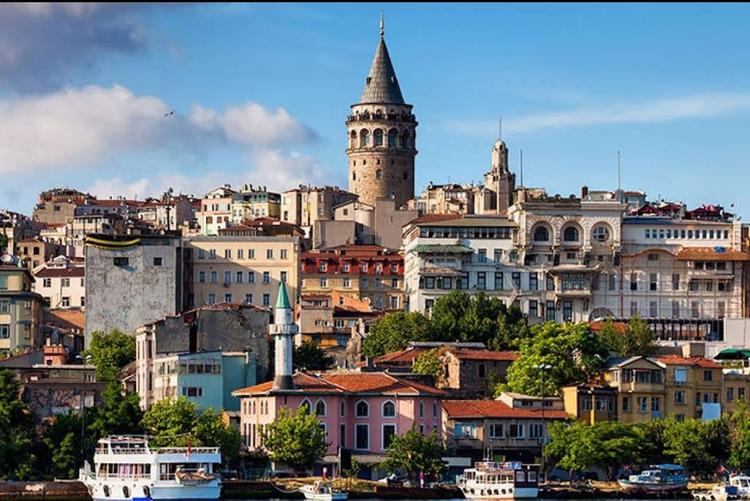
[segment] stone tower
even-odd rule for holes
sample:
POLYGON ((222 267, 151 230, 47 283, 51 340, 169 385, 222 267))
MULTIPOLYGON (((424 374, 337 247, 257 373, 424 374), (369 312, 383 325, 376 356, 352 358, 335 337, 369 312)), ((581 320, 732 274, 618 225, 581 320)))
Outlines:
POLYGON ((359 195, 361 202, 372 204, 378 199, 393 199, 398 208, 414 197, 414 160, 417 153, 415 145, 415 130, 418 124, 412 112, 412 106, 404 101, 384 39, 384 28, 381 16, 380 40, 359 102, 351 106, 352 112, 346 122, 348 133, 348 154, 349 191, 359 195))
POLYGON ((502 139, 498 138, 492 149, 492 160, 491 171, 485 174, 485 186, 491 187, 498 197, 495 205, 496 209, 499 213, 505 212, 508 207, 513 204, 513 196, 515 189, 515 174, 510 172, 508 164, 508 150, 506 144, 502 139))
POLYGON ((293 389, 293 367, 292 363, 293 351, 293 339, 298 330, 298 326, 294 323, 293 312, 287 293, 284 282, 281 282, 275 307, 274 322, 270 327, 270 333, 273 335, 275 343, 275 376, 273 388, 282 390, 293 389))

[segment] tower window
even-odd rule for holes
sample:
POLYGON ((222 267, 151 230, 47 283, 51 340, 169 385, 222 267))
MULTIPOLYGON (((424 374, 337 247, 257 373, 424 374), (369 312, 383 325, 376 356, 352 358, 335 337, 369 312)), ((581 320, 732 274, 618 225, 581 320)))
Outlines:
POLYGON ((376 179, 382 179, 382 171, 383 170, 380 169, 376 170, 376 179))
POLYGON ((357 136, 356 131, 352 130, 350 134, 350 148, 355 148, 356 146, 356 138, 357 136))
POLYGON ((397 146, 397 137, 398 133, 396 129, 390 129, 388 132, 388 147, 392 148, 397 146))
POLYGON ((409 172, 405 171, 403 173, 403 180, 408 180, 408 173, 409 172))
POLYGON ((379 165, 381 163, 379 158, 378 160, 377 158, 376 163, 377 164, 379 165))
POLYGON ((355 181, 356 181, 357 178, 356 173, 354 170, 352 173, 352 180, 355 181))
POLYGON ((370 142, 370 134, 368 130, 363 128, 360 132, 360 147, 369 146, 370 142))
POLYGON ((374 132, 374 145, 375 147, 382 146, 383 144, 383 133, 382 129, 376 129, 374 132))

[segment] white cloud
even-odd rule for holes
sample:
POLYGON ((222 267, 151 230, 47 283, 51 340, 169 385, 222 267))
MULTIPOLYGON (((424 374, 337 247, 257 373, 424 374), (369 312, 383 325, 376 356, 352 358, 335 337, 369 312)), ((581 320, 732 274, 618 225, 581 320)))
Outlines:
MULTIPOLYGON (((594 108, 590 107, 553 112, 538 113, 503 121, 503 129, 510 133, 519 133, 568 126, 583 126, 605 124, 632 123, 653 123, 693 118, 708 118, 724 115, 743 110, 750 109, 750 93, 707 93, 696 95, 652 100, 633 103, 616 104, 594 108)), ((497 121, 455 121, 445 125, 451 130, 468 135, 490 135, 497 126, 497 121)))
POLYGON ((294 152, 285 154, 278 150, 261 149, 251 153, 251 160, 253 167, 247 175, 249 182, 268 186, 272 190, 281 191, 294 188, 301 184, 322 185, 328 185, 337 184, 337 177, 329 169, 318 162, 314 158, 294 152))
POLYGON ((71 166, 88 167, 113 155, 173 148, 177 150, 191 149, 200 150, 226 144, 240 146, 251 150, 259 147, 268 148, 287 143, 311 141, 316 135, 283 109, 269 110, 257 103, 249 102, 220 111, 195 105, 187 119, 178 113, 165 117, 172 107, 154 96, 137 96, 124 87, 116 85, 110 88, 97 86, 65 89, 45 96, 0 100, 0 172, 14 172, 26 170, 41 170, 71 166))

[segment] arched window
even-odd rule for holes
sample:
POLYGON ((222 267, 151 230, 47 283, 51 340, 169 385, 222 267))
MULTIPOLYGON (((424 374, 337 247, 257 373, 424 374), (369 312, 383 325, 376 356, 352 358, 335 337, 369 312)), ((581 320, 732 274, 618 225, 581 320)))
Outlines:
POLYGON ((346 410, 345 403, 342 401, 340 404, 340 416, 343 417, 346 415, 346 410))
POLYGON ((390 129, 388 132, 388 147, 394 148, 397 147, 397 139, 398 133, 396 129, 390 129))
POLYGON ((577 228, 573 226, 570 226, 565 228, 563 235, 563 240, 566 242, 579 242, 579 233, 577 228))
POLYGON ((311 411, 311 407, 312 409, 310 402, 306 399, 305 399, 300 403, 299 408, 305 408, 305 413, 309 414, 311 411))
POLYGON ((356 131, 352 130, 350 134, 350 148, 355 148, 356 146, 356 138, 357 136, 356 131))
POLYGON ((549 230, 544 226, 539 226, 534 230, 533 237, 533 241, 538 242, 548 242, 550 239, 549 230))
POLYGON ((402 134, 401 142, 401 146, 404 148, 408 148, 410 145, 410 136, 409 131, 404 131, 402 134))
POLYGON ((356 171, 352 171, 352 180, 355 181, 357 180, 356 171))
POLYGON ((315 411, 316 416, 325 416, 326 414, 326 405, 324 400, 321 399, 316 402, 315 411))
POLYGON ((374 145, 375 147, 382 146, 383 144, 383 133, 382 129, 375 129, 373 136, 374 140, 374 145))
POLYGON ((369 415, 369 406, 367 402, 363 401, 358 401, 355 408, 355 413, 356 417, 368 417, 369 415))
POLYGON ((382 412, 382 416, 385 417, 395 417, 396 415, 396 411, 395 404, 391 401, 386 401, 383 405, 382 412))
POLYGON ((608 226, 604 224, 601 224, 594 227, 591 234, 592 240, 599 243, 603 243, 608 241, 610 237, 610 232, 608 226))
POLYGON ((409 172, 405 170, 403 173, 403 180, 408 180, 409 176, 408 173, 409 172))
POLYGON ((363 128, 360 132, 360 147, 369 146, 370 140, 370 134, 368 130, 363 128))
POLYGON ((381 169, 377 169, 376 172, 376 179, 382 179, 382 171, 381 169))

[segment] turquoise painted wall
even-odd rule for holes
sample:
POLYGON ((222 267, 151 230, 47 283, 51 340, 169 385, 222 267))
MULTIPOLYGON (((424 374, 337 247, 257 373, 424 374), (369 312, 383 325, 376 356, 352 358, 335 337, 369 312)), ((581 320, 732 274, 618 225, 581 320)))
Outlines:
POLYGON ((182 387, 202 387, 202 396, 198 397, 186 396, 189 400, 196 403, 201 410, 208 409, 234 411, 240 411, 240 403, 239 399, 230 395, 232 391, 256 384, 256 361, 252 353, 247 357, 243 354, 223 354, 218 352, 179 355, 178 359, 182 362, 192 360, 199 361, 212 360, 221 364, 221 374, 180 374, 177 379, 178 395, 182 395, 182 387))

